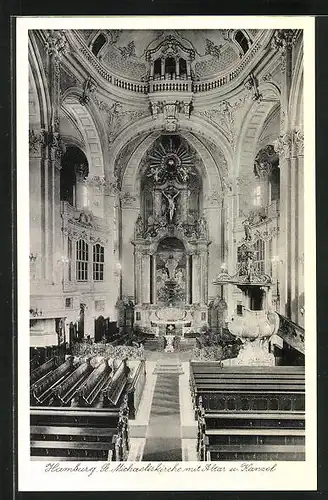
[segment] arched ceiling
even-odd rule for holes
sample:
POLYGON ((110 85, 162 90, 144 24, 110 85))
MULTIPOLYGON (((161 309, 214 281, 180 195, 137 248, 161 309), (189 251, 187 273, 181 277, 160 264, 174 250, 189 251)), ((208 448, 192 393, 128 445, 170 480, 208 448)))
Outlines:
MULTIPOLYGON (((89 47, 101 32, 106 37, 106 43, 99 53, 100 60, 110 71, 120 77, 141 80, 145 80, 147 76, 148 66, 146 58, 148 50, 157 46, 166 38, 171 36, 181 44, 194 52, 192 68, 195 80, 201 80, 210 78, 233 67, 241 59, 242 51, 234 36, 237 30, 227 30, 218 29, 216 30, 108 30, 77 30, 89 47)), ((250 46, 263 30, 242 30, 250 46)))

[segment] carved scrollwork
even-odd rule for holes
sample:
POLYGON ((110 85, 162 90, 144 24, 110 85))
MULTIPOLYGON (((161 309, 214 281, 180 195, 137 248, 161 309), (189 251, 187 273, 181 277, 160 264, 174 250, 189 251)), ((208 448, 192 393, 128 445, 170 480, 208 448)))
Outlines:
POLYGON ((274 146, 275 151, 278 153, 280 158, 288 159, 291 155, 292 139, 291 135, 288 131, 284 134, 279 136, 279 138, 275 141, 274 146))
POLYGON ((89 103, 90 99, 90 95, 95 91, 97 87, 97 83, 89 76, 85 81, 83 87, 83 93, 81 97, 79 99, 80 104, 85 105, 89 103))
POLYGON ((122 206, 123 207, 131 207, 135 203, 137 199, 135 195, 134 195, 128 191, 122 191, 120 194, 120 198, 122 206))
POLYGON ((29 130, 29 150, 30 156, 35 157, 39 157, 42 153, 47 143, 47 138, 46 131, 43 129, 39 130, 41 131, 36 131, 32 129, 33 130, 29 130))
POLYGON ((271 43, 271 47, 275 50, 286 51, 284 50, 289 49, 293 47, 295 43, 297 30, 293 30, 283 29, 281 30, 276 30, 274 33, 271 43))
POLYGON ((294 150, 297 156, 303 156, 304 154, 304 134, 302 130, 298 129, 296 129, 293 134, 293 138, 294 150))
POLYGON ((49 35, 46 40, 45 46, 47 51, 50 56, 55 56, 56 58, 60 57, 67 52, 68 48, 68 42, 66 38, 64 30, 51 30, 49 35))

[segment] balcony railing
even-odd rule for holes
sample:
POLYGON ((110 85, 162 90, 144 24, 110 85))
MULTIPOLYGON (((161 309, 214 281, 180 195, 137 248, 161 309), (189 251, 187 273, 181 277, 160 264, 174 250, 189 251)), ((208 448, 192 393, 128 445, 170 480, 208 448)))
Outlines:
POLYGON ((149 83, 149 92, 161 92, 165 91, 180 92, 192 92, 192 83, 191 79, 187 80, 176 78, 174 79, 165 79, 151 80, 149 83))

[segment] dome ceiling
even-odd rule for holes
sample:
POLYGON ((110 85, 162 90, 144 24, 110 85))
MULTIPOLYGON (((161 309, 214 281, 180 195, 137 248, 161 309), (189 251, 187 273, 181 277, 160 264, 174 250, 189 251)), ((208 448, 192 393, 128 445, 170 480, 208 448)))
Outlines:
POLYGON ((108 69, 118 76, 141 81, 146 79, 148 70, 147 53, 169 37, 173 38, 184 47, 193 52, 192 70, 193 78, 197 80, 208 79, 230 69, 240 60, 244 53, 242 48, 236 39, 236 32, 241 32, 250 47, 261 30, 224 30, 219 30, 109 30, 78 30, 91 50, 94 43, 100 33, 104 36, 102 46, 97 56, 108 69))

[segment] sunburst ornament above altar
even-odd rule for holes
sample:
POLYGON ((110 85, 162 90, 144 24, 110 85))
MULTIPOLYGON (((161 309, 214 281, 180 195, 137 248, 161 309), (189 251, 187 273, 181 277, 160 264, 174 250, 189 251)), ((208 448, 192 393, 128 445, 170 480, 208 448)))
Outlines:
POLYGON ((165 182, 174 180, 182 184, 187 183, 190 177, 196 175, 194 167, 194 157, 190 151, 181 142, 177 144, 171 136, 166 142, 161 141, 156 146, 148 155, 149 166, 146 172, 147 176, 153 179, 156 184, 164 184, 165 182))

